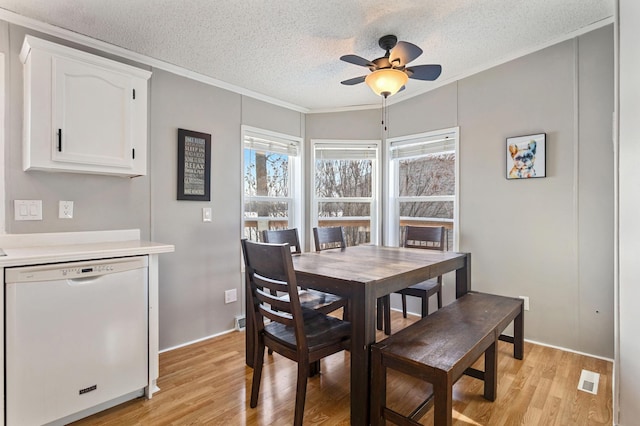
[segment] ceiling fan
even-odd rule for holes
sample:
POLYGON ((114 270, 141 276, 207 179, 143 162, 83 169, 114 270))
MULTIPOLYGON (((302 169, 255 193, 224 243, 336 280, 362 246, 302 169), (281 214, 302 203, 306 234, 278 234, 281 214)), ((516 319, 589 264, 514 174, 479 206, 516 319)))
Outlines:
POLYGON ((397 40, 396 35, 385 35, 379 39, 378 45, 386 51, 385 55, 371 61, 356 55, 351 54, 340 57, 342 61, 369 68, 370 74, 342 81, 341 84, 348 85, 353 85, 365 82, 377 94, 386 98, 404 89, 404 86, 409 78, 418 80, 431 81, 436 80, 441 73, 442 69, 441 65, 420 65, 408 67, 407 64, 420 56, 423 52, 421 48, 411 43, 397 40))

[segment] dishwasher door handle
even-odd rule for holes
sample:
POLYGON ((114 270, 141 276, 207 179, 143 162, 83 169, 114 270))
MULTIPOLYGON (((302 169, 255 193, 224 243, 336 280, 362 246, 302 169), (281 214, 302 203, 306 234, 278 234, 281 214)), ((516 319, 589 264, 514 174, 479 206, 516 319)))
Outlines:
POLYGON ((67 279, 68 284, 71 286, 77 286, 88 285, 92 284, 96 281, 97 281, 105 275, 96 275, 98 276, 93 276, 77 278, 71 278, 67 279))

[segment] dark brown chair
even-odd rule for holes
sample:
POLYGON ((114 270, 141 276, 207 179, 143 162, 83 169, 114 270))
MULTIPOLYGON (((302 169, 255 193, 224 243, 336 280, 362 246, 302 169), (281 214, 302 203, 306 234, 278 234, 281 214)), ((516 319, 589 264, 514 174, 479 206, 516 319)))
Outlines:
POLYGON ((256 345, 250 404, 253 409, 257 406, 264 356, 265 346, 298 363, 298 367, 294 425, 302 425, 303 421, 307 382, 311 364, 318 362, 325 357, 349 348, 351 327, 350 323, 314 310, 304 309, 300 303, 290 247, 286 244, 275 244, 261 243, 242 240, 242 245, 248 281, 249 315, 254 327, 254 340, 256 345), (288 300, 275 296, 271 292, 284 292, 289 295, 288 300))
POLYGON ((316 252, 329 249, 340 248, 344 249, 347 247, 343 229, 340 225, 336 227, 314 227, 313 229, 316 252))
MULTIPOLYGON (((331 294, 309 289, 303 289, 299 294, 299 298, 301 303, 304 308, 312 309, 325 314, 328 314, 341 308, 347 307, 347 300, 336 295, 331 294)), ((288 243, 292 254, 300 254, 301 250, 297 228, 292 229, 276 230, 266 230, 262 232, 262 238, 264 243, 274 243, 279 244, 288 243)))
MULTIPOLYGON (((404 247, 444 251, 445 241, 445 227, 434 227, 406 226, 405 230, 404 247)), ((429 298, 434 295, 437 295, 437 305, 439 310, 442 306, 442 276, 437 277, 395 292, 402 295, 402 304, 403 318, 407 317, 406 297, 411 296, 420 298, 422 303, 421 312, 421 316, 425 317, 429 315, 429 298)), ((390 304, 386 302, 384 308, 386 322, 388 317, 390 322, 390 304)))
POLYGON ((302 251, 300 244, 299 239, 297 228, 293 228, 291 229, 269 230, 262 231, 262 241, 268 243, 280 244, 287 243, 289 244, 291 252, 294 254, 300 254, 302 251))
MULTIPOLYGON (((343 250, 347 247, 344 231, 342 226, 335 227, 314 227, 313 230, 315 246, 316 251, 318 252, 331 249, 340 248, 343 250)), ((344 321, 349 319, 349 308, 347 302, 344 307, 343 317, 344 321)))

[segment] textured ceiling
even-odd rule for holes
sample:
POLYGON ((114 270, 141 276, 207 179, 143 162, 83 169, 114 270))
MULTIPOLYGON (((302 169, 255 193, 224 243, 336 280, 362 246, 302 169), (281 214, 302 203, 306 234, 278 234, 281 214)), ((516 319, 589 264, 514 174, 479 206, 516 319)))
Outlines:
POLYGON ((614 0, 350 0, 231 0, 226 2, 206 0, 0 0, 0 7, 11 12, 103 41, 299 107, 304 110, 314 111, 362 105, 379 104, 379 99, 364 83, 354 86, 341 86, 340 81, 368 73, 368 69, 340 61, 339 56, 352 53, 372 60, 385 54, 376 44, 380 35, 391 34, 420 46, 425 52, 410 65, 438 63, 443 67, 442 75, 435 83, 411 80, 407 83, 406 90, 393 97, 396 101, 431 89, 442 83, 561 39, 572 33, 613 16, 614 0))

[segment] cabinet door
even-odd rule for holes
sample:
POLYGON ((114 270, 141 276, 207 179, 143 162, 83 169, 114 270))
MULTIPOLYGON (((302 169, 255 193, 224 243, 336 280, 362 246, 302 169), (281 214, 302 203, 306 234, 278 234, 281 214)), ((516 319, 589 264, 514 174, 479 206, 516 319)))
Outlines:
POLYGON ((131 168, 134 154, 132 143, 132 104, 135 100, 131 76, 95 66, 64 58, 53 57, 52 65, 53 81, 52 98, 54 139, 52 157, 53 161, 131 168))

